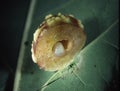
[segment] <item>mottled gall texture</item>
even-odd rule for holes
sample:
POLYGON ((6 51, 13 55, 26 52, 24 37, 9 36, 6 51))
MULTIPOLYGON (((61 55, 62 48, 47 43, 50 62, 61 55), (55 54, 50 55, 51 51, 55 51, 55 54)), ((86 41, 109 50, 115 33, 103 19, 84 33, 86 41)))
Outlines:
POLYGON ((72 63, 73 60, 72 60, 76 53, 80 52, 81 49, 84 45, 86 40, 86 36, 83 30, 83 26, 80 21, 71 16, 69 16, 63 15, 59 13, 58 15, 50 15, 46 16, 45 20, 41 25, 35 32, 31 50, 32 52, 32 57, 34 62, 38 64, 39 67, 47 71, 55 71, 63 69, 72 63), (62 44, 64 48, 64 52, 63 54, 59 56, 55 55, 55 50, 56 46, 55 46, 58 42, 62 44))

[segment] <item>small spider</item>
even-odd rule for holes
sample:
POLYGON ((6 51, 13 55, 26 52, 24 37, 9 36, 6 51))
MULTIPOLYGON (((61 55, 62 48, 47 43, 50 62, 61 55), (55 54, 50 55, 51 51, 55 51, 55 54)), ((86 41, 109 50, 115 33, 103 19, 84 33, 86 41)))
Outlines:
MULTIPOLYGON (((71 15, 64 15, 60 13, 56 14, 58 15, 54 15, 50 14, 45 17, 45 21, 41 24, 37 30, 35 31, 33 40, 32 45, 31 51, 32 53, 32 58, 35 63, 37 63, 40 68, 45 70, 46 71, 57 71, 53 77, 59 74, 60 75, 62 75, 63 69, 69 68, 74 68, 73 59, 76 54, 82 49, 85 43, 86 39, 86 35, 84 31, 84 28, 80 20, 78 20, 71 15)), ((44 87, 51 83, 55 81, 55 79, 53 79, 53 80, 46 82, 46 84, 42 87, 44 87)), ((50 78, 52 79, 52 77, 50 78)))

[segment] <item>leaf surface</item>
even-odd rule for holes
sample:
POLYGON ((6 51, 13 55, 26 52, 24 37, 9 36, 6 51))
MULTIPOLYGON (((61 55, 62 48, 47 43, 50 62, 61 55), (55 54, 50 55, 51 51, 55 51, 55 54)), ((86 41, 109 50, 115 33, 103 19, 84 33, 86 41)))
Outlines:
POLYGON ((118 52, 119 48, 118 41, 118 9, 118 4, 119 0, 68 0, 64 1, 64 0, 59 1, 57 0, 53 0, 54 2, 47 0, 36 0, 36 3, 35 3, 33 12, 31 16, 30 21, 29 20, 26 22, 30 22, 29 26, 25 31, 23 38, 23 43, 21 49, 21 54, 19 57, 19 62, 16 74, 17 75, 21 74, 18 78, 17 76, 15 82, 16 83, 18 84, 14 86, 15 90, 14 91, 26 91, 36 91, 40 90, 49 91, 104 91, 105 87, 110 85, 109 84, 109 83, 112 79, 113 71, 118 61, 118 52), (87 41, 85 46, 81 52, 74 58, 75 62, 76 65, 68 69, 63 70, 61 73, 47 72, 40 69, 38 67, 36 64, 34 64, 31 58, 31 46, 30 44, 33 38, 33 34, 46 15, 50 13, 55 14, 57 13, 60 12, 64 14, 71 14, 75 16, 77 18, 81 20, 84 26, 87 37, 87 41), (26 46, 25 47, 24 42, 28 41, 30 45, 26 46), (47 81, 47 85, 43 86, 47 81), (20 62, 21 60, 23 63, 20 62))

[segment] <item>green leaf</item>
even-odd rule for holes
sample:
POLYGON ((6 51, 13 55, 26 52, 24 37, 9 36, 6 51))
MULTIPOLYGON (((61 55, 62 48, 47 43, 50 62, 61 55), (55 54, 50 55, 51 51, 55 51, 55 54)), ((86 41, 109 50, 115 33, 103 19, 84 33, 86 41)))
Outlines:
MULTIPOLYGON (((67 72, 67 74, 63 74, 66 72, 61 73, 65 76, 64 77, 63 79, 60 79, 50 84, 46 85, 46 89, 45 87, 44 91, 58 90, 56 91, 80 91, 78 90, 87 91, 104 91, 105 87, 110 84, 108 83, 111 81, 112 75, 113 72, 112 72, 116 62, 118 54, 118 46, 116 45, 118 41, 115 42, 114 40, 118 40, 114 36, 118 35, 118 30, 116 30, 117 25, 118 21, 117 21, 114 23, 102 34, 87 46, 78 54, 78 57, 75 57, 76 64, 75 68, 69 68, 73 71, 71 72, 73 73, 67 72), (56 88, 60 88, 58 89, 56 88)), ((62 76, 60 75, 56 75, 55 80, 57 76, 62 78, 62 76)), ((54 80, 49 81, 50 82, 54 80)))
POLYGON ((119 0, 64 0, 53 0, 53 2, 48 0, 36 0, 32 1, 24 33, 19 57, 18 62, 14 87, 14 91, 35 91, 39 90, 50 91, 104 91, 107 86, 109 86, 109 84, 112 79, 113 74, 113 70, 114 70, 118 61, 118 49, 119 51, 118 42, 118 4, 119 0), (64 14, 71 14, 75 16, 77 18, 81 20, 84 26, 87 37, 87 41, 85 46, 81 52, 73 58, 75 59, 74 63, 69 67, 63 70, 56 73, 52 72, 47 72, 38 68, 39 67, 35 64, 34 64, 31 58, 31 46, 30 44, 33 38, 33 34, 36 29, 38 26, 43 20, 44 16, 45 16, 50 13, 55 14, 57 13, 60 12, 64 14), (25 47, 24 42, 28 41, 30 45, 26 46, 25 47))

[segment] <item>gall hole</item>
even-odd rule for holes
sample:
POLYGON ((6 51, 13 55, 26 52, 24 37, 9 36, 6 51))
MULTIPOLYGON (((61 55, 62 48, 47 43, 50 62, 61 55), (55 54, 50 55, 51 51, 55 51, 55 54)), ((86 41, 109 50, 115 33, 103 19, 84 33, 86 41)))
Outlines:
POLYGON ((68 49, 69 45, 68 47, 69 43, 69 41, 67 40, 60 40, 62 41, 57 41, 54 45, 52 51, 53 49, 53 53, 57 56, 63 56, 68 49))
POLYGON ((61 42, 65 50, 69 47, 68 46, 69 41, 67 40, 63 40, 58 42, 61 42))

